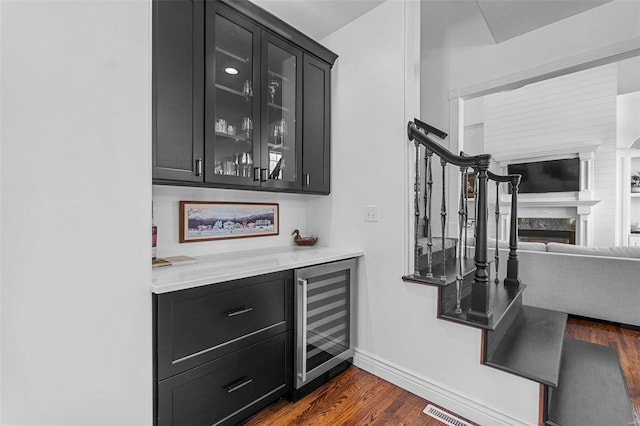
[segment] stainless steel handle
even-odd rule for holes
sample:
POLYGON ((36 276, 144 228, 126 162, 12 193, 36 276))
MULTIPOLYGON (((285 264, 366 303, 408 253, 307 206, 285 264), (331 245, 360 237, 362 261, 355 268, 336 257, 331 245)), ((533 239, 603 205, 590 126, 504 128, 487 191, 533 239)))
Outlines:
POLYGON ((227 312, 227 317, 232 317, 243 314, 253 311, 253 308, 251 307, 241 307, 243 308, 235 309, 237 310, 227 312))
POLYGON ((265 182, 268 180, 267 169, 265 168, 261 168, 260 171, 260 180, 261 182, 265 182))
POLYGON ((260 181, 260 168, 258 167, 254 167, 253 170, 253 180, 257 182, 258 181, 260 181))
POLYGON ((252 381, 253 380, 246 377, 243 377, 238 380, 230 384, 225 386, 227 391, 227 393, 231 393, 242 388, 243 387, 251 383, 252 381))
POLYGON ((201 158, 197 158, 199 159, 196 159, 196 176, 202 176, 202 171, 203 162, 201 158))
POLYGON ((305 186, 310 186, 310 175, 309 173, 305 173, 305 186))
POLYGON ((303 382, 306 382, 307 374, 307 335, 308 331, 307 314, 307 301, 308 281, 305 279, 298 279, 298 284, 302 286, 301 293, 301 301, 302 319, 301 323, 302 335, 300 359, 301 359, 301 370, 298 374, 303 382))

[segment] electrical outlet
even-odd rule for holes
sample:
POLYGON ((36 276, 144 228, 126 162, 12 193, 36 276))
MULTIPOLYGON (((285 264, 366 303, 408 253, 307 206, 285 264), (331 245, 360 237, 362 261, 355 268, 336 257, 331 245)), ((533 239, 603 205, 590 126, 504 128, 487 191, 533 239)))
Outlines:
POLYGON ((371 205, 367 206, 364 206, 364 221, 367 222, 377 222, 378 220, 378 206, 376 205, 371 205))

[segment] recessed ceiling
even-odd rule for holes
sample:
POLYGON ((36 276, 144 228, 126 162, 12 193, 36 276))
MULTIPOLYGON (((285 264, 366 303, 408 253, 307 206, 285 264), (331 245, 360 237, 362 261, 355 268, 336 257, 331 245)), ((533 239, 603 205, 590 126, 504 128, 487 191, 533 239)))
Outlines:
POLYGON ((501 42, 561 20, 607 3, 613 0, 475 0, 497 44, 501 42))
POLYGON ((320 40, 335 31, 362 15, 381 4, 385 0, 252 0, 252 2, 275 15, 315 40, 320 40))

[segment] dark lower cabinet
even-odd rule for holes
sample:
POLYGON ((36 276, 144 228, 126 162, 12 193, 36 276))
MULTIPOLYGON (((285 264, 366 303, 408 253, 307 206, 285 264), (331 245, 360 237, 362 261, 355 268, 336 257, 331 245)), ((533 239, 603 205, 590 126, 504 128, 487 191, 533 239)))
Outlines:
POLYGON ((155 417, 157 425, 193 425, 234 424, 291 391, 292 387, 293 271, 284 271, 237 280, 154 295, 154 345, 155 417))
POLYGON ((157 422, 158 426, 179 425, 187 425, 191 426, 208 425, 236 424, 287 393, 291 390, 291 332, 287 331, 211 362, 159 382, 158 387, 158 417, 157 422))

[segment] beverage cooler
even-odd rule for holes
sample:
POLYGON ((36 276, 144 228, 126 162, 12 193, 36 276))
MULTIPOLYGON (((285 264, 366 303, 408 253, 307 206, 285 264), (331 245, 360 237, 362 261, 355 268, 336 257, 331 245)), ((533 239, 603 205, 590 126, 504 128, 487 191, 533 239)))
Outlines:
POLYGON ((295 382, 296 392, 301 396, 348 367, 353 357, 353 351, 355 323, 355 304, 356 260, 350 259, 296 270, 296 375, 295 382))

